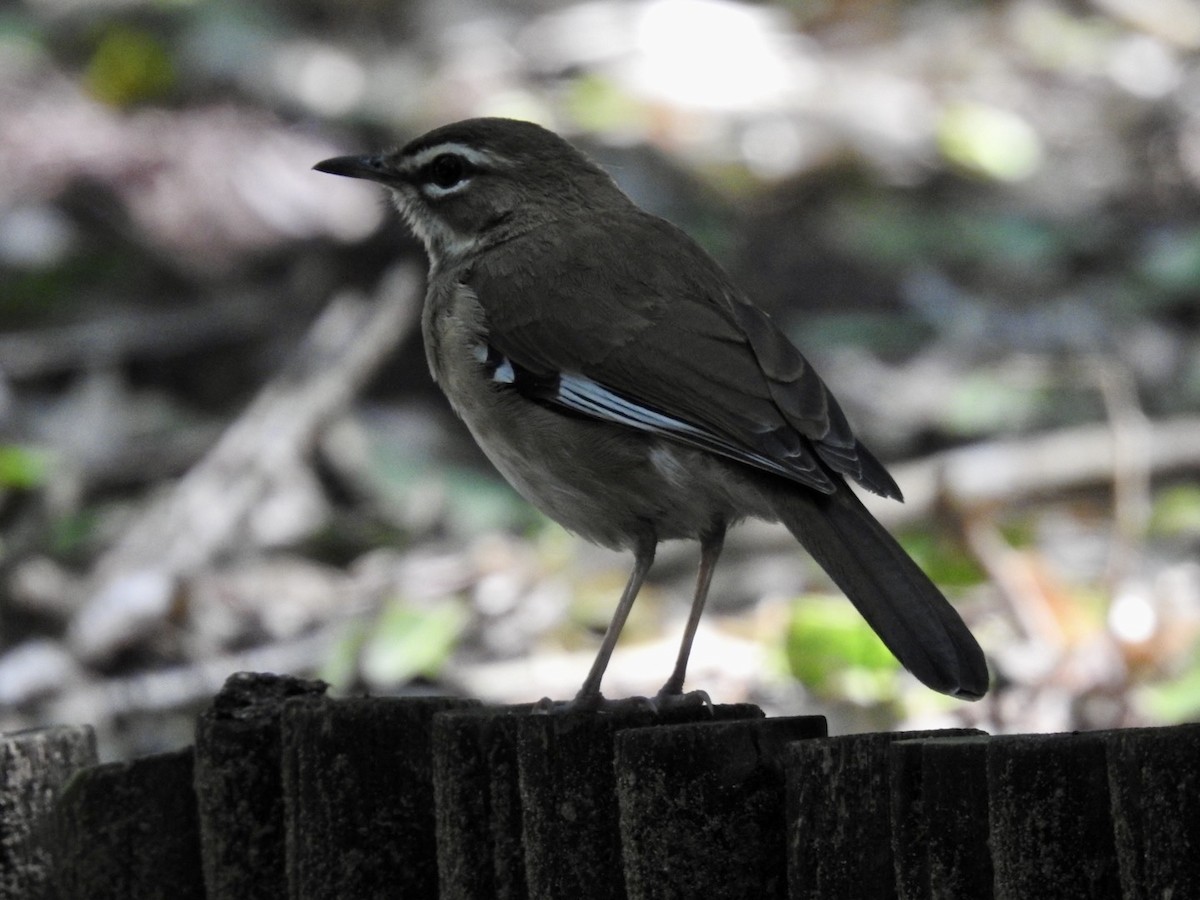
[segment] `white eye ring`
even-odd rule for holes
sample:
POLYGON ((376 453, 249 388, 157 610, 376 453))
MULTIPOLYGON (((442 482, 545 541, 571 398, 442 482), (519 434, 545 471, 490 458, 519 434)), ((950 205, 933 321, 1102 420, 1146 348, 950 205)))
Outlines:
POLYGON ((435 198, 447 196, 463 190, 469 183, 474 169, 471 163, 461 155, 453 152, 443 152, 421 168, 420 173, 421 189, 428 197, 435 198))

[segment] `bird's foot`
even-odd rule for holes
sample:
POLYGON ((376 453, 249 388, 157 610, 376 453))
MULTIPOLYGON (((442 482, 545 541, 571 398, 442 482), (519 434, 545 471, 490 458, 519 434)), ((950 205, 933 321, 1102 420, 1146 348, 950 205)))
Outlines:
POLYGON ((549 697, 544 697, 533 705, 531 712, 536 715, 563 715, 575 713, 605 712, 621 701, 611 701, 598 694, 581 694, 570 700, 554 700, 549 697))
POLYGON ((548 715, 561 715, 572 713, 612 714, 631 711, 647 711, 658 714, 688 709, 713 709, 713 702, 706 692, 698 690, 685 693, 664 690, 652 697, 637 696, 618 699, 610 699, 597 692, 581 692, 570 701, 556 701, 546 697, 534 704, 531 711, 535 714, 548 715))
POLYGON ((711 702, 705 692, 697 691, 685 695, 679 694, 667 696, 660 694, 653 697, 636 696, 618 699, 610 699, 597 692, 581 692, 570 701, 556 701, 546 697, 534 704, 532 712, 536 714, 562 715, 572 713, 613 714, 632 711, 648 711, 657 714, 667 709, 705 705, 711 707, 711 702))
POLYGON ((663 688, 652 700, 655 710, 660 712, 703 707, 711 711, 713 707, 713 703, 706 691, 696 690, 685 693, 678 690, 671 690, 669 685, 663 688))

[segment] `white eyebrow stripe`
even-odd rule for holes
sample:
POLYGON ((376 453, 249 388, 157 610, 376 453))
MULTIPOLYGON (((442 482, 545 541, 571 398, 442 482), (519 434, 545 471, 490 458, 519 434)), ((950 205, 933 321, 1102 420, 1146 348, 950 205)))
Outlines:
POLYGON ((477 166, 495 165, 499 160, 494 154, 456 142, 446 142, 422 149, 408 159, 406 168, 411 171, 415 171, 433 160, 440 155, 449 153, 461 156, 468 162, 477 166))

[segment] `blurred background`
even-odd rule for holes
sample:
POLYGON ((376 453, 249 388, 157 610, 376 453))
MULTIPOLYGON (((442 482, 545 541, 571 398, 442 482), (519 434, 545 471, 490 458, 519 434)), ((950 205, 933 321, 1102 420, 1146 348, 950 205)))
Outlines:
MULTIPOLYGON (((832 387, 860 435, 892 468, 908 501, 872 506, 959 607, 988 654, 996 686, 982 703, 960 704, 927 691, 899 668, 829 581, 783 531, 754 522, 731 535, 694 653, 689 683, 721 702, 756 701, 773 714, 827 713, 833 732, 960 723, 999 732, 1100 728, 1194 719, 1200 701, 1200 5, 1192 0, 793 0, 598 0, 577 4, 513 0, 23 0, 0 9, 0 689, 0 730, 57 722, 96 724, 107 759, 176 747, 190 741, 193 717, 230 672, 247 669, 321 676, 341 692, 448 692, 499 702, 571 697, 581 682, 628 571, 629 559, 584 545, 532 511, 491 470, 430 382, 416 326, 425 260, 374 186, 311 172, 328 155, 381 149, 463 116, 503 115, 540 121, 586 148, 640 204, 687 229, 782 323, 832 387)), ((665 544, 605 680, 609 696, 654 692, 672 665, 698 556, 694 545, 665 544)))

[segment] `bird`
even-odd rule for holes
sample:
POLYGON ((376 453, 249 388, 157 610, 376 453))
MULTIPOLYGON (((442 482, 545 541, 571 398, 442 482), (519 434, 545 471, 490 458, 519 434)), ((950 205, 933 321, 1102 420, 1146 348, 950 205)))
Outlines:
POLYGON ((689 656, 728 528, 748 517, 782 523, 842 590, 901 665, 932 690, 972 701, 986 694, 989 676, 984 653, 954 607, 862 503, 849 483, 886 498, 903 499, 896 481, 857 437, 827 385, 769 315, 756 306, 705 251, 678 227, 639 208, 605 171, 559 134, 534 123, 504 118, 474 118, 443 125, 394 150, 326 159, 312 167, 319 172, 377 182, 389 191, 396 210, 429 256, 421 329, 431 375, 492 464, 533 505, 570 531, 597 545, 633 553, 633 567, 587 677, 571 704, 582 709, 605 703, 600 684, 622 629, 663 540, 697 540, 700 567, 676 662, 656 698, 682 698, 689 656))

